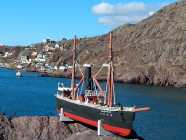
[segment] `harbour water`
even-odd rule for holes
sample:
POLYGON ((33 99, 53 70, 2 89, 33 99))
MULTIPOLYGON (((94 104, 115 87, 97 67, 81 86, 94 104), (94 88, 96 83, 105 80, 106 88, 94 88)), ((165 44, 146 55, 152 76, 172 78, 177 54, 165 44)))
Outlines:
MULTIPOLYGON (((132 106, 135 105, 140 107, 147 106, 151 107, 151 112, 141 113, 136 114, 136 120, 134 126, 138 134, 148 140, 176 140, 185 139, 186 137, 186 89, 168 88, 154 87, 138 85, 119 84, 119 83, 115 85, 117 96, 117 101, 124 105, 128 105, 132 106)), ((55 108, 55 97, 54 95, 56 92, 58 82, 63 82, 70 85, 70 80, 61 78, 41 77, 36 73, 30 73, 24 72, 22 77, 16 78, 14 70, 0 69, 0 112, 4 112, 9 116, 17 116, 44 115, 48 115, 52 116, 57 115, 55 108)))

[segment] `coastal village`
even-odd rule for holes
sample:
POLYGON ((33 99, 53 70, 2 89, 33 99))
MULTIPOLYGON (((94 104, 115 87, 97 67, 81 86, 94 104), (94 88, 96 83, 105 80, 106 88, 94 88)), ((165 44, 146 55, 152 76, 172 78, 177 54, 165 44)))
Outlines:
POLYGON ((13 48, 8 47, 1 45, 0 48, 0 67, 8 68, 13 69, 19 69, 28 71, 39 72, 49 72, 47 73, 56 72, 63 72, 67 70, 72 68, 72 66, 59 59, 62 53, 66 53, 64 52, 71 46, 66 46, 65 42, 66 40, 67 39, 62 39, 64 40, 58 42, 50 39, 45 39, 40 43, 35 44, 25 47, 21 46, 13 48))
MULTIPOLYGON (((69 77, 71 76, 72 64, 72 52, 73 40, 71 39, 62 38, 60 41, 58 41, 47 38, 42 41, 43 42, 33 44, 26 46, 12 46, 0 45, 0 67, 5 68, 23 71, 33 72, 37 72, 41 73, 41 76, 64 77, 69 77)), ((104 50, 108 42, 103 42, 108 38, 102 37, 90 37, 92 38, 82 37, 84 38, 79 38, 77 42, 77 52, 79 53, 78 57, 78 61, 82 63, 86 63, 97 64, 94 69, 97 69, 99 65, 103 62, 104 58, 100 58, 101 61, 98 61, 95 59, 99 52, 103 53, 105 54, 99 54, 100 55, 104 57, 105 57, 106 52, 104 50), (93 60, 88 56, 93 56, 94 58, 93 60), (96 43, 98 42, 99 44, 96 43)), ((99 78, 103 80, 103 77, 99 78)))

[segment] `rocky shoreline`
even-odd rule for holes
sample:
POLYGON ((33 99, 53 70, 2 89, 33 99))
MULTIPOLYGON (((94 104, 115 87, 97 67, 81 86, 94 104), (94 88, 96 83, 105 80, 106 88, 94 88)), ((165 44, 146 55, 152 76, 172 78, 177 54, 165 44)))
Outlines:
MULTIPOLYGON (((170 80, 166 78, 169 78, 165 75, 161 75, 163 76, 153 74, 153 75, 148 72, 136 71, 137 72, 132 71, 127 73, 122 75, 123 76, 118 76, 115 78, 115 82, 119 83, 130 84, 135 84, 146 85, 155 86, 168 87, 185 88, 186 86, 186 82, 183 78, 183 80, 176 80, 179 82, 174 82, 174 80, 170 80), (157 78, 160 77, 161 77, 161 79, 157 78)), ((62 78, 66 78, 70 79, 71 78, 71 74, 69 73, 56 71, 52 72, 42 72, 38 70, 27 69, 24 71, 29 72, 34 72, 39 73, 41 77, 49 77, 62 78)), ((98 77, 97 80, 102 81, 106 81, 106 77, 101 75, 101 76, 98 77)), ((14 67, 1 67, 3 70, 3 68, 6 69, 16 70, 16 68, 14 67)), ((175 79, 174 74, 168 74, 172 76, 168 77, 171 79, 175 79)), ((78 79, 82 78, 78 75, 75 77, 78 79)))
POLYGON ((81 126, 77 127, 75 124, 71 125, 66 125, 62 123, 59 122, 57 117, 18 117, 10 119, 6 117, 1 115, 0 118, 0 139, 3 140, 55 140, 68 139, 72 134, 79 133, 86 130, 87 132, 87 129, 81 126))
POLYGON ((120 137, 114 136, 110 137, 112 136, 103 137, 97 136, 96 131, 93 130, 78 123, 65 124, 59 121, 57 117, 39 116, 25 116, 12 118, 8 118, 2 114, 0 116, 0 140, 88 140, 117 140, 125 139, 120 137))

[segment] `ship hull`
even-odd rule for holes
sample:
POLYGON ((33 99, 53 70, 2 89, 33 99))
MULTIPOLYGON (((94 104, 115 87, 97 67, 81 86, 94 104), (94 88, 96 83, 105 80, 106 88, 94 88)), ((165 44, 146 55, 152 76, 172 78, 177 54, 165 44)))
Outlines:
POLYGON ((135 118, 135 114, 134 112, 126 111, 106 111, 88 106, 73 103, 63 99, 58 99, 57 97, 57 108, 59 111, 62 107, 63 109, 64 116, 77 121, 87 124, 91 126, 97 127, 97 124, 98 120, 102 120, 103 122, 103 128, 106 130, 121 136, 128 136, 132 133, 133 127, 133 122, 135 118))

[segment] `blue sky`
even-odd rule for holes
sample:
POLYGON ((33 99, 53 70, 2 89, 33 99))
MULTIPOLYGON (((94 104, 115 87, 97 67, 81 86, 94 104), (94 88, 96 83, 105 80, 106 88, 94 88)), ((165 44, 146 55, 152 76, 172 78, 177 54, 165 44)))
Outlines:
POLYGON ((118 26, 127 23, 135 23, 146 17, 152 15, 156 10, 165 5, 175 2, 175 0, 135 0, 137 1, 129 0, 0 0, 0 44, 13 45, 24 45, 42 41, 45 38, 49 37, 56 40, 59 40, 64 37, 67 38, 72 38, 75 34, 80 37, 88 36, 92 36, 99 35, 105 33, 118 26))

